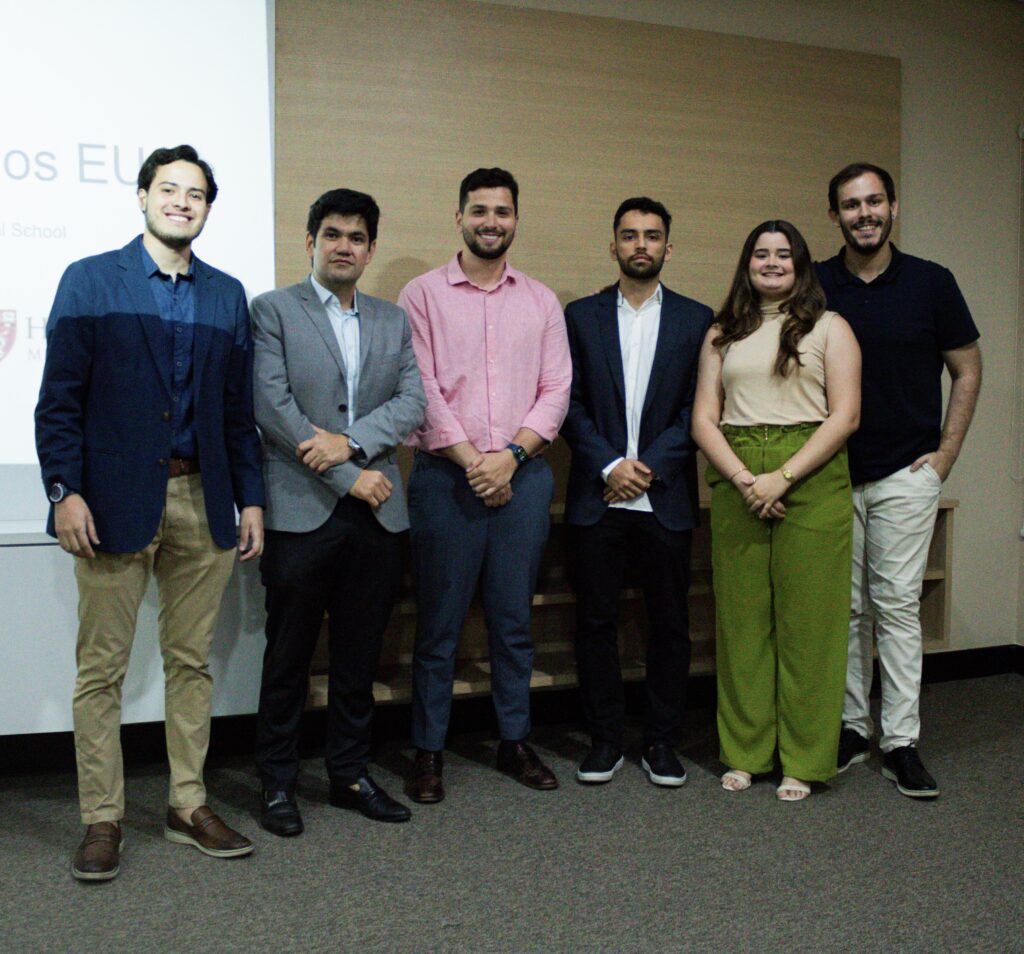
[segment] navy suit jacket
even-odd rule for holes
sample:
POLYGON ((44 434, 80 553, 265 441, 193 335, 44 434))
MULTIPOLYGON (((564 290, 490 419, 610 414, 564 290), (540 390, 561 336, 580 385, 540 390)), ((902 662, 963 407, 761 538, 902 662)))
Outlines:
MULTIPOLYGON (((82 495, 93 515, 102 552, 134 552, 145 548, 156 534, 164 508, 172 443, 170 370, 172 343, 145 276, 137 237, 122 249, 77 261, 68 267, 61 280, 47 326, 47 353, 36 416, 36 443, 45 488, 58 480, 82 495)), ((195 330, 193 360, 194 417, 206 512, 213 541, 225 550, 237 542, 235 506, 265 505, 260 444, 252 412, 252 340, 244 290, 237 280, 195 259, 195 330)), ((47 531, 54 535, 52 506, 47 531)))
MULTIPOLYGON (((602 292, 570 303, 565 310, 572 359, 573 373, 569 410, 561 432, 573 451, 566 500, 566 521, 576 525, 593 525, 603 516, 608 506, 602 498, 606 486, 601 472, 611 461, 626 455, 627 435, 624 374, 618 327, 616 286, 602 292)), ((700 347, 713 318, 712 309, 663 287, 659 332, 641 419, 638 457, 654 471, 657 478, 647 493, 656 518, 670 531, 694 529, 699 523, 695 449, 689 433, 700 347)))

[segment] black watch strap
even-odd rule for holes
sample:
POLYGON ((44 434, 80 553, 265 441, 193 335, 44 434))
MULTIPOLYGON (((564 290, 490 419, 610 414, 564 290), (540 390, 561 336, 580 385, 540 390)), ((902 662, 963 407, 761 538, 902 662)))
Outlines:
POLYGON ((48 493, 48 499, 54 504, 62 502, 67 496, 77 493, 60 481, 54 481, 50 486, 48 493))
POLYGON ((513 443, 508 443, 505 448, 511 450, 519 466, 523 465, 529 460, 529 456, 526 450, 520 445, 513 443))

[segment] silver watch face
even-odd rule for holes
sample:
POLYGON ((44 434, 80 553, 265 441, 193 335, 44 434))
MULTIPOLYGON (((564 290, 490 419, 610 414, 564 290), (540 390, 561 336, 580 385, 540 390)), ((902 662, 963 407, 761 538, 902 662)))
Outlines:
POLYGON ((62 501, 67 494, 67 487, 61 483, 58 482, 51 485, 49 493, 49 500, 53 503, 58 503, 62 501))

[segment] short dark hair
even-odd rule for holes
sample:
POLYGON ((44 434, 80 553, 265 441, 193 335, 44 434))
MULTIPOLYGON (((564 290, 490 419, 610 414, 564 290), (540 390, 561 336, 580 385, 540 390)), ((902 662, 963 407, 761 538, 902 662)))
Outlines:
POLYGON ((171 148, 158 148, 147 157, 140 169, 137 182, 138 189, 148 192, 158 167, 178 161, 186 161, 196 165, 201 169, 207 182, 206 199, 208 205, 213 203, 218 193, 218 189, 211 166, 199 156, 195 148, 187 143, 171 148))
POLYGON ((672 217, 663 204, 646 196, 629 198, 622 202, 616 211, 613 222, 613 234, 617 233, 618 226, 621 219, 627 212, 638 211, 647 214, 653 214, 658 216, 662 219, 666 240, 669 236, 672 217))
POLYGON ((459 210, 463 211, 468 200, 469 193, 478 189, 487 188, 508 188, 512 195, 514 212, 518 215, 518 183, 511 173, 499 167, 479 168, 468 174, 461 182, 459 196, 459 210))
POLYGON ((368 194, 345 188, 339 188, 324 193, 310 206, 307 222, 307 232, 315 239, 324 218, 331 215, 350 216, 361 216, 365 221, 370 244, 376 240, 380 213, 379 207, 373 198, 368 194))
POLYGON ((838 212, 838 191, 846 183, 865 174, 874 174, 880 179, 883 185, 889 202, 894 202, 896 198, 895 186, 893 178, 889 172, 874 164, 863 162, 856 162, 848 165, 833 176, 829 183, 828 192, 829 209, 834 212, 838 212))

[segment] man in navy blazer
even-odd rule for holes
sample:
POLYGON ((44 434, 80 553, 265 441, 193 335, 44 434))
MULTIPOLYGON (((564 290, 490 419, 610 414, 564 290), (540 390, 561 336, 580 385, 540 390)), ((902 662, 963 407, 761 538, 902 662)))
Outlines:
POLYGON ((36 417, 37 450, 51 509, 47 529, 74 558, 79 595, 78 670, 73 705, 81 816, 88 829, 71 865, 76 879, 108 880, 119 872, 125 787, 119 741, 121 688, 129 658, 139 606, 152 574, 158 582, 160 641, 166 680, 166 732, 171 780, 165 836, 219 858, 251 853, 253 843, 225 825, 206 805, 203 770, 209 735, 212 688, 208 655, 222 595, 232 571, 236 541, 245 561, 257 557, 262 549, 264 496, 260 445, 252 408, 252 343, 244 290, 238 281, 198 260, 191 252, 218 191, 212 171, 190 145, 152 152, 139 171, 138 200, 145 217, 145 232, 123 248, 72 263, 62 277, 47 326, 47 354, 36 417), (240 511, 241 540, 236 536, 235 507, 240 511))
POLYGON ((662 204, 643 196, 625 200, 615 213, 610 251, 621 272, 616 286, 567 305, 566 313, 573 368, 570 408, 561 433, 572 450, 565 519, 574 529, 574 576, 577 593, 577 665, 584 710, 593 745, 576 772, 579 782, 607 783, 623 764, 624 697, 618 651, 617 626, 620 593, 628 578, 643 589, 650 623, 647 663, 647 701, 641 766, 652 783, 676 788, 686 781, 686 773, 673 748, 681 724, 690 658, 687 605, 692 531, 698 524, 697 474, 690 425, 699 351, 713 315, 709 308, 663 287, 658 276, 673 251, 669 239, 671 216, 662 204))

